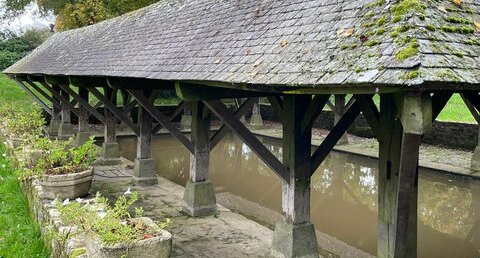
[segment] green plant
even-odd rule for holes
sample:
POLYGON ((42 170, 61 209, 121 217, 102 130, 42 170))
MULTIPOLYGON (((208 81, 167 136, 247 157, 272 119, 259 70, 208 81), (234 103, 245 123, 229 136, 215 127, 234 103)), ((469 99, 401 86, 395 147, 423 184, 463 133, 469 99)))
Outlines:
MULTIPOLYGON (((83 231, 98 236, 101 242, 107 245, 112 245, 120 243, 127 244, 154 236, 158 233, 158 229, 149 228, 134 219, 143 216, 143 208, 134 208, 134 216, 131 215, 132 206, 138 199, 138 193, 133 192, 129 198, 124 195, 119 197, 112 206, 108 205, 108 199, 102 197, 100 193, 97 194, 93 204, 84 205, 79 202, 72 202, 64 205, 59 202, 56 205, 61 215, 61 218, 64 223, 76 226, 83 231)), ((168 218, 165 222, 156 224, 161 228, 165 228, 171 223, 168 218)))
POLYGON ((24 137, 32 135, 37 135, 41 133, 42 129, 45 124, 45 120, 39 108, 35 108, 29 111, 21 109, 17 110, 15 106, 4 106, 0 108, 0 115, 3 119, 2 130, 4 134, 17 137, 24 137))

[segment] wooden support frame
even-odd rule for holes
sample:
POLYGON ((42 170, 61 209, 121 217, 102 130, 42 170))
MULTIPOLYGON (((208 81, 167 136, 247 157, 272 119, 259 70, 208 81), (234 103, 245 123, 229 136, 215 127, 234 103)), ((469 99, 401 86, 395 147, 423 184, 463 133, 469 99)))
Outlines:
POLYGON ((65 91, 80 104, 83 108, 87 109, 90 114, 94 116, 101 122, 104 124, 105 124, 105 118, 102 114, 98 112, 96 107, 92 107, 89 103, 89 102, 84 99, 79 95, 72 90, 68 85, 59 85, 60 88, 65 91))
MULTIPOLYGON (((179 103, 179 104, 176 108, 172 115, 171 114, 168 118, 168 121, 171 121, 177 117, 184 109, 187 104, 185 101, 183 101, 179 103)), ((159 124, 154 127, 153 132, 154 134, 161 130, 162 128, 162 124, 159 123, 159 124)))
POLYGON ((227 108, 221 101, 217 100, 210 101, 204 101, 204 104, 231 129, 241 138, 243 142, 249 146, 252 151, 256 153, 260 159, 266 163, 284 182, 289 182, 289 171, 257 138, 236 118, 234 113, 227 108))
POLYGON ((21 88, 37 102, 47 113, 53 117, 54 115, 52 108, 51 108, 46 104, 35 94, 21 81, 17 79, 15 79, 15 81, 20 88, 21 88))
MULTIPOLYGON (((480 110, 477 110, 469 99, 462 93, 460 93, 460 95, 465 104, 474 118, 477 122, 479 125, 480 123, 480 116, 479 112, 480 110)), ((475 96, 474 94, 473 96, 475 96)))
POLYGON ((365 118, 369 124, 371 129, 374 136, 378 137, 379 133, 379 125, 380 113, 377 108, 372 98, 372 95, 354 95, 355 102, 358 103, 359 106, 365 118))
MULTIPOLYGON (((82 115, 75 109, 75 104, 74 104, 67 99, 61 94, 60 93, 53 90, 52 86, 44 82, 41 82, 42 86, 49 90, 53 97, 57 99, 59 102, 60 103, 64 104, 66 107, 78 117, 82 115)), ((64 92, 67 94, 71 96, 71 94, 65 91, 64 92)), ((63 90, 63 89, 60 84, 58 86, 63 90)))
MULTIPOLYGON (((451 92, 437 92, 433 94, 432 99, 432 122, 436 120, 436 119, 452 96, 454 94, 451 92)), ((462 98, 464 98, 463 94, 462 93, 462 98)))
POLYGON ((190 152, 190 153, 194 153, 194 148, 193 143, 174 126, 167 117, 163 115, 143 93, 141 90, 126 89, 137 101, 140 105, 152 115, 154 119, 158 121, 161 125, 167 129, 173 137, 180 141, 190 152))
POLYGON ((118 108, 116 104, 113 103, 105 96, 99 91, 95 88, 91 87, 93 88, 87 88, 87 90, 103 103, 107 109, 111 112, 124 123, 128 126, 129 126, 132 131, 138 136, 139 134, 139 130, 138 126, 133 124, 132 120, 127 117, 122 111, 122 110, 118 108))

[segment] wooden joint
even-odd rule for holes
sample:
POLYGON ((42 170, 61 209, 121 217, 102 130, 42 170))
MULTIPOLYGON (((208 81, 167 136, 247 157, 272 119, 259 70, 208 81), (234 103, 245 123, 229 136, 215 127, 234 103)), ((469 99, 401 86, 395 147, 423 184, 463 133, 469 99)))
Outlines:
POLYGON ((354 99, 358 104, 365 118, 369 124, 371 129, 374 136, 378 138, 379 134, 379 125, 380 113, 372 98, 374 96, 372 95, 354 95, 354 99))

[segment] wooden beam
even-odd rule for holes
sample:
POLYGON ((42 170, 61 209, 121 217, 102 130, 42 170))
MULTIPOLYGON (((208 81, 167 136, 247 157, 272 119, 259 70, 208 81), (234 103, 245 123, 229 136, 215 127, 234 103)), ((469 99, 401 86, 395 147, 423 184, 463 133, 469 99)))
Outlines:
POLYGON ((309 129, 309 127, 311 131, 311 128, 314 122, 319 115, 320 115, 324 108, 327 102, 329 101, 330 95, 315 95, 305 111, 307 113, 305 113, 301 122, 301 129, 302 133, 309 129))
POLYGON ((216 100, 220 99, 235 98, 260 97, 264 97, 268 96, 279 95, 274 93, 267 93, 252 91, 233 89, 229 89, 214 87, 212 87, 176 82, 175 87, 177 94, 181 99, 191 101, 216 100))
POLYGON ((104 124, 105 124, 105 117, 101 114, 98 112, 96 108, 91 106, 88 101, 84 99, 76 93, 67 85, 60 84, 59 87, 66 92, 75 99, 76 99, 80 106, 88 110, 88 112, 94 116, 100 121, 104 124))
MULTIPOLYGON (((187 103, 184 101, 182 101, 176 108, 172 115, 171 114, 168 118, 168 121, 171 121, 177 117, 184 109, 187 103)), ((162 126, 163 125, 159 124, 158 125, 157 124, 153 130, 153 134, 157 133, 160 129, 161 131, 162 126)))
POLYGON ((175 84, 171 81, 153 79, 139 78, 115 77, 106 77, 106 81, 109 87, 116 89, 120 89, 124 90, 129 89, 133 90, 140 89, 139 87, 145 88, 159 90, 159 89, 166 90, 175 90, 175 84))
POLYGON ((467 107, 474 118, 477 122, 477 124, 480 124, 480 118, 479 111, 477 111, 471 102, 467 99, 463 93, 460 93, 460 95, 463 101, 467 107))
POLYGON ((327 106, 333 111, 331 112, 335 112, 336 110, 335 106, 333 104, 329 99, 327 102, 327 106))
MULTIPOLYGON (((61 105, 65 107, 79 117, 81 114, 80 115, 77 109, 76 111, 75 105, 71 103, 69 99, 68 99, 60 93, 54 90, 53 90, 52 86, 51 86, 44 82, 41 82, 42 86, 48 90, 49 90, 53 97, 57 99, 61 105)), ((65 111, 62 106, 62 112, 63 114, 65 111)), ((68 92, 64 91, 66 94, 70 95, 68 92)), ((61 85, 58 85, 61 89, 61 85)))
POLYGON ((172 136, 178 140, 193 154, 194 152, 194 148, 192 142, 176 128, 172 124, 152 103, 148 98, 144 96, 141 90, 135 90, 127 89, 128 92, 136 99, 140 105, 144 108, 164 127, 169 131, 172 136))
POLYGON ((58 108, 60 108, 60 103, 55 99, 51 96, 49 95, 39 87, 33 81, 29 80, 26 82, 35 90, 39 93, 46 99, 52 103, 52 105, 58 108))
POLYGON ((435 121, 438 116, 446 105, 452 96, 454 94, 451 92, 437 92, 433 94, 432 99, 432 120, 435 121))
POLYGON ((93 88, 89 87, 88 90, 91 93, 98 99, 103 102, 103 103, 107 109, 111 112, 130 128, 138 137, 139 134, 139 130, 138 126, 134 125, 132 121, 113 103, 99 92, 96 88, 93 88))
MULTIPOLYGON (((215 148, 221 140, 229 131, 229 127, 224 123, 220 128, 212 137, 210 141, 210 147, 211 149, 215 148)), ((244 116, 246 112, 248 112, 255 102, 255 98, 249 98, 236 110, 234 114, 235 118, 239 119, 243 116, 244 116)))
POLYGON ((73 76, 69 76, 68 78, 69 84, 70 84, 77 87, 91 88, 100 87, 108 87, 107 78, 105 77, 89 77, 73 76))
POLYGON ((23 82, 16 79, 15 81, 20 88, 21 88, 37 102, 45 111, 53 117, 53 112, 51 108, 46 105, 43 101, 30 90, 23 82))
POLYGON ((268 99, 274 111, 274 113, 278 120, 282 123, 283 119, 283 100, 278 96, 274 96, 272 97, 268 97, 268 99))
POLYGON ((256 154, 268 166, 285 182, 289 182, 289 172, 287 168, 264 146, 235 116, 221 101, 217 100, 210 101, 204 101, 205 105, 231 129, 235 132, 244 143, 256 154))
POLYGON ((192 124, 191 139, 194 146, 194 154, 191 158, 190 174, 190 178, 191 182, 205 182, 208 178, 210 154, 210 113, 207 107, 205 107, 204 103, 199 101, 191 101, 192 119, 192 124))
POLYGON ((356 102, 345 112, 345 113, 339 121, 333 128, 321 144, 312 155, 311 176, 321 164, 331 151, 338 141, 347 130, 360 113, 360 108, 356 102))
POLYGON ((373 95, 354 95, 355 100, 358 104, 364 116, 369 124, 373 134, 377 137, 378 137, 379 133, 379 124, 380 114, 377 108, 377 107, 372 99, 373 95))

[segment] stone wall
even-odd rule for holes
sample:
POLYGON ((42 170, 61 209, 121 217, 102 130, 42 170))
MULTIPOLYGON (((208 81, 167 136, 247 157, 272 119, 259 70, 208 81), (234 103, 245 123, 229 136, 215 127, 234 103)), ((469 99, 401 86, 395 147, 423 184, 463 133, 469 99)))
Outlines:
MULTIPOLYGON (((472 124, 435 121, 432 125, 432 129, 431 133, 425 135, 423 139, 424 143, 452 148, 464 149, 473 151, 477 145, 479 126, 476 124, 472 124)), ((366 120, 361 114, 356 120, 354 125, 349 129, 349 133, 359 136, 369 138, 373 137, 372 133, 366 120)), ((314 124, 314 127, 324 129, 332 129, 334 124, 334 117, 332 111, 324 111, 317 119, 314 124)), ((277 120, 274 116, 273 110, 270 105, 261 104, 261 109, 262 115, 264 120, 277 121, 277 120)))

